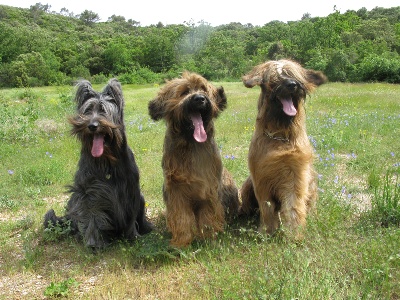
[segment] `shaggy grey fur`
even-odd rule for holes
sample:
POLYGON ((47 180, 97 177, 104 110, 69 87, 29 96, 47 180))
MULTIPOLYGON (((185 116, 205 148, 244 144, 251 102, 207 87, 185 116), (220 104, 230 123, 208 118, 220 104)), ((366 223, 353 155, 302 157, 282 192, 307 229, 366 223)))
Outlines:
POLYGON ((116 79, 111 79, 108 84, 101 93, 94 91, 90 83, 85 80, 78 82, 76 96, 77 114, 68 120, 73 125, 72 132, 82 143, 81 154, 75 178, 74 184, 68 188, 72 195, 67 205, 65 217, 57 217, 53 209, 47 212, 44 219, 44 226, 47 227, 51 224, 65 226, 68 220, 73 233, 83 238, 85 245, 96 249, 106 247, 112 240, 122 238, 130 240, 151 231, 153 226, 145 217, 145 201, 139 187, 139 171, 133 153, 127 143, 123 115, 124 102, 121 85, 116 79), (100 138, 100 142, 95 142, 96 136, 100 138))

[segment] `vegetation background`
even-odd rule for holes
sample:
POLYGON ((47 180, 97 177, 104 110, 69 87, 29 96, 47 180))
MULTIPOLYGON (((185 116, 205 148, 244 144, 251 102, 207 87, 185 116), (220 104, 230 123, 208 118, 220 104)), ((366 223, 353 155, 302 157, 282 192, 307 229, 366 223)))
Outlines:
POLYGON ((350 82, 381 81, 400 83, 400 6, 387 9, 377 7, 370 11, 362 7, 357 11, 335 11, 326 17, 311 18, 307 12, 300 21, 287 22, 273 21, 262 26, 234 23, 213 27, 202 21, 196 24, 189 20, 183 24, 164 26, 161 22, 153 26, 142 27, 138 22, 114 15, 110 16, 107 22, 100 22, 96 12, 86 10, 77 16, 65 9, 60 12, 51 12, 51 6, 38 3, 27 9, 23 9, 0 5, 0 87, 27 87, 68 84, 81 77, 101 83, 116 75, 124 83, 161 83, 166 79, 177 76, 182 70, 186 69, 200 73, 210 80, 238 81, 252 66, 268 59, 291 58, 310 68, 323 71, 331 81, 350 82))
POLYGON ((389 299, 400 299, 400 152, 400 101, 399 66, 400 8, 336 12, 325 18, 309 18, 306 14, 302 21, 285 23, 274 21, 259 27, 234 23, 213 28, 206 23, 141 27, 137 22, 114 16, 104 23, 97 22, 95 13, 87 11, 76 17, 66 11, 55 13, 47 6, 39 3, 29 9, 0 6, 0 108, 0 299, 47 299, 64 297, 70 299, 389 299), (248 175, 247 152, 254 126, 259 88, 245 89, 239 77, 260 61, 290 56, 307 67, 325 71, 331 82, 322 86, 306 101, 308 134, 315 150, 315 164, 319 177, 319 199, 316 213, 309 216, 305 240, 297 245, 276 237, 270 238, 257 232, 257 220, 237 220, 213 241, 196 241, 189 247, 180 250, 168 247, 169 238, 163 214, 161 158, 165 124, 149 119, 146 105, 155 96, 164 80, 178 75, 184 69, 199 72, 226 90, 229 106, 216 121, 216 137, 224 164, 232 173, 239 187, 248 175), (121 80, 126 101, 125 117, 129 143, 134 151, 141 173, 141 186, 147 202, 147 211, 157 230, 133 242, 122 241, 95 255, 59 228, 43 231, 43 214, 52 206, 61 215, 69 196, 65 191, 76 170, 80 149, 79 143, 69 135, 68 116, 74 113, 72 84, 79 76, 93 81, 95 89, 101 89, 106 80, 114 75, 121 80))

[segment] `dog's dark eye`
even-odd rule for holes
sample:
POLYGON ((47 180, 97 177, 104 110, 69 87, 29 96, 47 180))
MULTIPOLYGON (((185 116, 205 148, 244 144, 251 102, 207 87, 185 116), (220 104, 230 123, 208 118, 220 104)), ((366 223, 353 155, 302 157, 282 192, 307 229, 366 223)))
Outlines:
POLYGON ((93 106, 88 106, 84 109, 83 113, 86 115, 87 115, 91 114, 93 110, 92 107, 93 106))
POLYGON ((104 104, 101 104, 99 108, 99 112, 101 113, 105 113, 106 112, 106 108, 105 108, 104 104))
POLYGON ((181 96, 182 97, 183 96, 187 96, 189 94, 189 90, 184 90, 186 91, 182 91, 181 96))

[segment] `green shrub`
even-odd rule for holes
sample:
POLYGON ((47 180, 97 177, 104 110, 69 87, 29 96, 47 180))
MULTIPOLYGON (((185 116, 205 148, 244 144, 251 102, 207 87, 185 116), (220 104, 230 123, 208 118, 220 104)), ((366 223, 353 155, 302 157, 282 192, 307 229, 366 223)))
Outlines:
POLYGON ((57 222, 56 224, 49 222, 48 227, 44 229, 44 233, 43 237, 45 241, 56 241, 66 237, 70 234, 71 230, 71 224, 70 220, 68 220, 63 224, 62 225, 57 222))
POLYGON ((380 223, 383 227, 387 227, 391 225, 400 225, 400 183, 398 179, 398 175, 393 175, 387 171, 382 186, 376 188, 373 196, 371 213, 373 220, 380 223))
POLYGON ((358 66, 359 78, 362 81, 385 81, 391 83, 400 83, 400 57, 384 57, 377 55, 370 55, 363 60, 358 66))
POLYGON ((67 296, 69 292, 69 288, 72 286, 75 287, 79 285, 79 284, 75 279, 71 278, 68 279, 58 283, 50 283, 50 285, 45 289, 44 294, 46 296, 52 297, 67 296))
POLYGON ((131 72, 122 74, 118 76, 119 81, 123 84, 140 84, 155 83, 159 83, 161 80, 161 75, 156 73, 155 73, 148 68, 140 68, 138 69, 132 70, 131 72))

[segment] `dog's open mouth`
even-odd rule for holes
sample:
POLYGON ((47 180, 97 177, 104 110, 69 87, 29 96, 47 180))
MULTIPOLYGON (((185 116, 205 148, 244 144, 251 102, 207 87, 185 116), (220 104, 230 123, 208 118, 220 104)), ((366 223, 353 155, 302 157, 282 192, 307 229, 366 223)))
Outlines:
POLYGON ((294 116, 297 114, 297 110, 294 105, 291 97, 289 96, 285 97, 278 97, 278 98, 281 102, 283 106, 283 111, 284 111, 286 115, 290 116, 294 116))
POLYGON ((104 134, 96 134, 98 133, 94 134, 93 143, 91 151, 92 156, 95 157, 99 157, 103 154, 104 148, 104 134))
POLYGON ((206 133, 203 125, 203 121, 200 113, 194 113, 190 115, 190 117, 193 123, 194 129, 194 131, 193 136, 196 141, 201 143, 206 141, 207 139, 207 133, 206 133))

